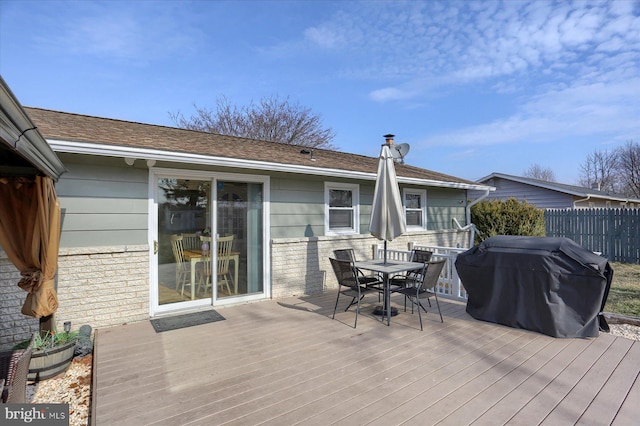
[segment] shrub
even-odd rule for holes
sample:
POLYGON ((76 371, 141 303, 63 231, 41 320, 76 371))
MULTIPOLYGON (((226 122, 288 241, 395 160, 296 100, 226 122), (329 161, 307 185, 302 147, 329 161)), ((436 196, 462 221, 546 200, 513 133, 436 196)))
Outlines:
POLYGON ((505 201, 497 200, 483 201, 471 207, 471 212, 472 222, 477 226, 476 241, 474 242, 478 243, 492 236, 499 235, 540 236, 545 236, 545 226, 544 211, 535 207, 525 202, 519 202, 516 198, 511 198, 505 201))

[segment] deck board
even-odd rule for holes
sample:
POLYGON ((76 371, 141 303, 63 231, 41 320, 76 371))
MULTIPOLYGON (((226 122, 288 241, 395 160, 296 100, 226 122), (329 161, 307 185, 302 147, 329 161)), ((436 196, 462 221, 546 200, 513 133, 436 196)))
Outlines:
POLYGON ((357 328, 353 329, 354 311, 343 312, 347 301, 341 298, 335 320, 331 320, 336 293, 330 292, 319 295, 267 301, 217 309, 227 320, 156 334, 149 322, 136 323, 97 331, 95 358, 94 424, 179 425, 275 425, 382 424, 389 425, 464 424, 610 424, 640 418, 640 348, 636 342, 606 334, 594 339, 560 339, 471 319, 462 303, 444 299, 440 301, 445 323, 441 323, 434 307, 423 317, 424 331, 420 331, 417 315, 402 311, 402 299, 393 300, 400 310, 389 328, 371 313, 378 297, 366 297, 357 328))

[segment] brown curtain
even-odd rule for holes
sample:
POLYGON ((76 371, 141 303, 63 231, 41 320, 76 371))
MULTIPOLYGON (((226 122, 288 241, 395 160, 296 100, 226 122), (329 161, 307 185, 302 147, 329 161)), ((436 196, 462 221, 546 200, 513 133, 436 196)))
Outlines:
POLYGON ((23 314, 38 318, 49 316, 57 311, 58 302, 54 286, 54 280, 57 269, 60 229, 60 207, 52 178, 37 176, 34 182, 24 178, 0 178, 0 243, 8 257, 20 272, 22 277, 18 285, 28 293, 22 309, 23 314))

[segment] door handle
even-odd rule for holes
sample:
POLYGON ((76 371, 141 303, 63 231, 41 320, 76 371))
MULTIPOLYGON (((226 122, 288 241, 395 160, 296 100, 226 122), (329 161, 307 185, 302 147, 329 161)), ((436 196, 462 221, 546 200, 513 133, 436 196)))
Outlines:
POLYGON ((154 245, 153 243, 154 248, 153 251, 154 249, 154 254, 157 254, 158 252, 158 241, 156 240, 154 240, 154 245))

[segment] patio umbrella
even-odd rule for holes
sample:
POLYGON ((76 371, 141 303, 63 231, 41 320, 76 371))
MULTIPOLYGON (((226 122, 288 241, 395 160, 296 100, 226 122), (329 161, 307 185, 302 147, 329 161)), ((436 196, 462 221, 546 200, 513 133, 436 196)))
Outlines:
POLYGON ((369 229, 371 234, 377 238, 384 241, 384 264, 387 260, 387 241, 391 241, 406 232, 406 223, 392 155, 388 144, 383 144, 380 155, 372 208, 371 219, 369 229))

